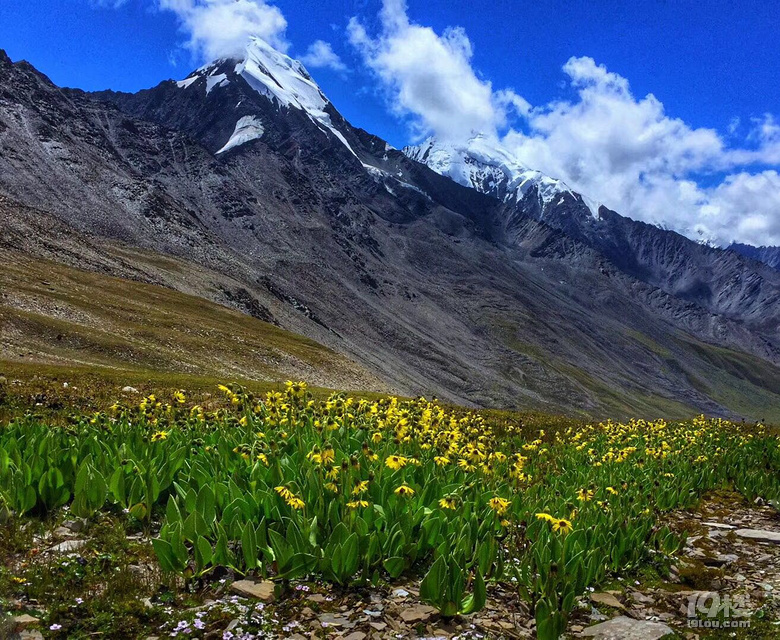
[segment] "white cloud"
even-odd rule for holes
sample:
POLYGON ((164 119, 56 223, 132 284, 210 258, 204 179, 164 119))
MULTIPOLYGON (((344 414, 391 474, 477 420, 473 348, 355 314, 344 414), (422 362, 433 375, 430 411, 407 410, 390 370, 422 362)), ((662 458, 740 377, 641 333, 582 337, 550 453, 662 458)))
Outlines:
POLYGON ((566 181, 575 189, 626 215, 675 229, 693 238, 701 238, 726 244, 735 239, 752 243, 780 243, 780 219, 778 205, 780 198, 780 184, 774 171, 752 174, 733 170, 756 164, 773 164, 780 161, 780 128, 770 115, 755 121, 751 138, 755 148, 728 148, 718 131, 706 128, 692 128, 681 120, 667 115, 661 102, 652 93, 638 100, 631 92, 628 81, 587 57, 569 59, 563 68, 577 94, 577 100, 555 102, 528 111, 526 132, 511 131, 504 136, 504 144, 525 164, 566 181), (716 186, 703 186, 722 172, 729 174, 716 186))
POLYGON ((173 11, 180 21, 182 29, 188 34, 189 39, 186 46, 198 57, 205 61, 223 57, 240 56, 244 51, 250 36, 258 36, 284 52, 290 47, 285 37, 287 22, 279 8, 261 0, 159 0, 160 9, 173 11))
MULTIPOLYGON (((534 107, 512 90, 497 91, 472 68, 472 44, 462 28, 447 28, 441 35, 408 19, 405 0, 384 0, 380 16, 380 32, 373 36, 356 17, 349 22, 348 37, 389 94, 394 113, 409 118, 414 139, 429 134, 445 139, 463 140, 476 130, 500 140, 524 164, 565 181, 573 188, 623 214, 678 230, 692 238, 712 240, 725 244, 737 240, 751 243, 780 245, 780 178, 773 168, 780 163, 780 124, 769 114, 753 120, 750 135, 734 148, 718 131, 710 128, 697 128, 667 114, 661 101, 652 94, 639 98, 632 94, 628 80, 588 57, 572 57, 562 67, 577 98, 557 101, 534 107)), ((729 142, 735 140, 742 122, 734 118, 727 129, 729 142)))
POLYGON ((472 46, 463 28, 451 27, 439 34, 427 27, 412 23, 407 17, 405 0, 384 0, 380 16, 381 30, 373 37, 356 17, 351 19, 348 28, 349 39, 388 90, 393 111, 400 116, 410 116, 415 136, 420 137, 433 133, 440 137, 457 139, 468 135, 473 131, 490 131, 505 124, 508 109, 521 111, 530 106, 510 90, 494 93, 491 83, 478 77, 471 66, 472 46))
POLYGON ((311 68, 329 68, 335 71, 344 72, 347 68, 340 58, 333 50, 331 44, 322 40, 317 40, 309 46, 308 50, 300 59, 305 65, 311 68))
POLYGON ((713 227, 720 230, 720 236, 724 241, 737 240, 758 246, 765 245, 780 246, 780 176, 776 170, 766 170, 756 174, 743 172, 728 176, 720 185, 709 191, 707 205, 701 208, 700 217, 705 220, 710 216, 714 222, 713 227))

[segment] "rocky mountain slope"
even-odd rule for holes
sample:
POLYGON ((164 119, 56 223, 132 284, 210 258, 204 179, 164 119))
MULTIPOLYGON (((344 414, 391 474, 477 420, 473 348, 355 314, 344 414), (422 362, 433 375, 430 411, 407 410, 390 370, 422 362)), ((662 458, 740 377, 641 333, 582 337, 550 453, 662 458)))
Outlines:
POLYGON ((244 59, 215 61, 180 82, 169 81, 135 95, 58 89, 32 66, 0 56, 0 193, 11 218, 27 220, 20 240, 26 254, 153 282, 247 311, 264 309, 279 327, 304 335, 356 361, 398 392, 435 394, 457 402, 606 414, 684 415, 696 410, 731 416, 768 417, 780 407, 779 273, 736 254, 703 247, 678 235, 623 218, 566 189, 537 174, 521 193, 508 184, 476 188, 389 147, 384 141, 348 124, 298 63, 255 40, 244 59), (82 263, 63 237, 87 235, 94 251, 82 263), (130 247, 148 257, 144 264, 128 250, 117 260, 115 246, 130 247), (28 212, 39 211, 52 225, 35 225, 28 212), (547 186, 560 189, 549 199, 547 186))
POLYGON ((755 247, 740 243, 733 243, 727 249, 737 252, 741 255, 764 263, 773 268, 780 270, 780 247, 773 247, 769 246, 755 247))
MULTIPOLYGON (((574 191, 564 183, 522 166, 498 142, 475 136, 463 145, 442 144, 430 139, 420 146, 404 149, 407 155, 457 182, 509 204, 514 211, 507 218, 507 229, 517 219, 534 218, 562 231, 598 252, 623 273, 704 308, 715 314, 750 319, 772 331, 777 329, 778 315, 777 277, 766 268, 739 259, 725 251, 694 242, 676 233, 626 218, 574 191)), ((772 249, 745 248, 741 251, 737 253, 769 264, 774 256, 772 249)))

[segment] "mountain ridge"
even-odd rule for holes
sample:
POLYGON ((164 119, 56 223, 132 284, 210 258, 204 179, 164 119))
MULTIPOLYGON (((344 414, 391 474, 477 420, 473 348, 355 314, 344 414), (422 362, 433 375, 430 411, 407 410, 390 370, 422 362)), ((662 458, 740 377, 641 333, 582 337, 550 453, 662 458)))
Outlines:
POLYGON ((745 257, 753 259, 763 263, 775 269, 780 270, 780 247, 768 246, 762 246, 756 247, 741 243, 733 243, 726 248, 745 257))
MULTIPOLYGON (((235 65, 213 69, 220 80, 197 79, 184 89, 169 80, 135 95, 60 89, 17 64, 1 65, 0 190, 14 208, 34 207, 101 242, 119 242, 198 265, 199 279, 192 283, 160 274, 167 286, 180 287, 223 304, 234 304, 217 284, 227 278, 273 314, 282 328, 304 335, 361 363, 387 384, 410 396, 424 392, 466 404, 542 408, 602 415, 624 413, 682 415, 684 408, 721 415, 751 415, 780 404, 777 312, 770 310, 780 288, 780 274, 734 254, 702 248, 678 236, 635 224, 601 207, 600 216, 611 232, 598 243, 586 228, 558 223, 584 214, 587 205, 573 197, 547 203, 543 221, 530 204, 537 194, 511 204, 448 179, 345 121, 331 103, 325 106, 332 125, 347 142, 303 112, 255 91, 236 71, 235 65), (222 152, 242 118, 257 118, 262 134, 222 152), (702 286, 668 274, 688 259, 693 273, 702 266, 702 286), (623 250, 631 251, 631 269, 616 259, 623 250)), ((47 245, 55 256, 61 251, 45 229, 38 229, 30 252, 47 245)))

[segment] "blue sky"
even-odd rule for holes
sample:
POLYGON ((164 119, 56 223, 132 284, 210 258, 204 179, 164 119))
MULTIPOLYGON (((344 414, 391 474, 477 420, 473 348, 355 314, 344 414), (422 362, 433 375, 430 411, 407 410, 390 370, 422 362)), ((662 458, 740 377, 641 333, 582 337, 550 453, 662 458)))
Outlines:
MULTIPOLYGON (((348 120, 400 146, 428 134, 451 135, 442 120, 469 127, 472 106, 477 129, 487 127, 524 162, 565 180, 622 212, 724 243, 734 238, 759 243, 763 239, 780 242, 780 178, 775 174, 780 158, 780 46, 780 3, 671 0, 549 0, 545 2, 438 0, 372 0, 240 0, 273 8, 287 23, 274 31, 294 58, 304 56, 314 40, 326 41, 341 64, 309 68, 321 87, 348 120), (414 95, 422 81, 409 66, 427 66, 426 58, 398 60, 422 42, 420 56, 439 54, 452 58, 430 67, 453 74, 465 73, 465 86, 486 91, 484 103, 442 113, 427 112, 426 100, 414 95), (621 147, 619 126, 624 119, 625 135, 643 141, 655 135, 651 145, 621 147), (736 205, 751 193, 760 212, 736 205), (685 199, 683 213, 672 212, 677 198, 685 199), (746 228, 727 237, 728 229, 742 222, 746 228), (598 138, 583 154, 581 147, 598 138)), ((0 0, 0 44, 14 60, 27 59, 58 84, 92 90, 108 88, 133 92, 169 78, 181 78, 202 61, 209 46, 193 45, 193 25, 175 5, 195 7, 229 0, 0 0)))
MULTIPOLYGON (((726 130, 732 119, 780 112, 780 3, 770 2, 626 0, 521 2, 517 0, 486 0, 476 16, 472 0, 409 0, 409 17, 440 32, 449 25, 464 26, 474 46, 474 67, 497 87, 513 87, 534 105, 563 95, 561 66, 572 56, 588 56, 630 80, 635 95, 655 94, 674 115, 693 125, 726 130)), ((198 60, 179 48, 184 39, 173 13, 155 10, 153 0, 129 0, 118 10, 87 0, 1 0, 0 5, 0 44, 14 60, 27 59, 59 84, 93 90, 108 88, 131 91, 152 86, 165 79, 184 77, 198 60)), ((351 121, 400 145, 407 140, 407 128, 388 115, 382 97, 375 91, 343 34, 349 18, 355 15, 374 20, 381 3, 377 0, 280 0, 276 3, 287 18, 291 54, 302 53, 313 40, 326 39, 353 70, 347 77, 324 69, 315 75, 327 95, 351 121)))

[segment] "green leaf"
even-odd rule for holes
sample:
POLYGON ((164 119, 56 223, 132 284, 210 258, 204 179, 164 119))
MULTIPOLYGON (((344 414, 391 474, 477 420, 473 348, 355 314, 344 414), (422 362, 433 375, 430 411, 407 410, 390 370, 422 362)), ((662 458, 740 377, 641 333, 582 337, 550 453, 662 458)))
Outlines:
POLYGON ((204 485, 200 490, 197 497, 196 506, 196 511, 199 512, 205 522, 209 525, 213 523, 216 517, 216 506, 214 493, 208 485, 204 485))
POLYGON ((420 598, 436 607, 441 600, 444 594, 444 586, 446 579, 447 569, 447 565, 443 556, 439 556, 433 564, 423 579, 420 588, 420 598))
POLYGON ((383 566, 392 579, 396 579, 402 574, 405 568, 405 558, 398 556, 394 556, 384 559, 383 566))
POLYGON ((467 615, 481 610, 485 606, 486 600, 486 587, 485 582, 480 572, 477 571, 474 582, 473 593, 465 598, 461 607, 461 613, 467 615))
POLYGON ((139 520, 143 520, 147 517, 148 512, 147 508, 145 504, 141 502, 134 505, 130 508, 130 514, 134 517, 139 520))
POLYGON ((171 544, 165 540, 157 538, 152 540, 153 548, 158 559, 162 570, 166 572, 174 572, 179 571, 179 565, 175 555, 171 544))
POLYGON ((244 527, 241 539, 242 549, 243 554, 246 567, 250 570, 256 568, 258 561, 258 552, 256 534, 254 526, 251 522, 247 522, 244 527))
POLYGON ((204 569, 212 562, 213 554, 211 545, 205 537, 199 535, 195 547, 195 552, 196 562, 200 570, 204 569))

